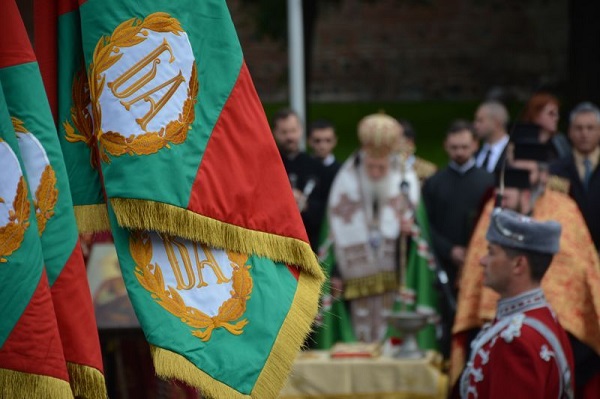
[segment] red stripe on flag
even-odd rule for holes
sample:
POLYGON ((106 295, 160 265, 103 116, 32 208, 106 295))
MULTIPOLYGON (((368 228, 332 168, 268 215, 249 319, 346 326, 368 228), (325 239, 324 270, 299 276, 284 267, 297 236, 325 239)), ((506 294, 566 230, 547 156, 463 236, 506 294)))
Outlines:
POLYGON ((3 56, 0 62, 0 68, 2 68, 34 61, 36 60, 19 11, 15 1, 13 0, 2 0, 0 3, 0 15, 2 15, 2 23, 0 23, 0 46, 3 50, 3 56))
POLYGON ((292 194, 291 188, 262 107, 245 63, 243 63, 236 83, 214 128, 193 185, 188 209, 223 222, 250 229, 298 239, 308 242, 305 229, 292 194))
MULTIPOLYGON (((28 305, 0 351, 0 363, 4 369, 49 376, 67 381, 69 380, 62 348, 46 273, 44 269, 37 287, 28 305)), ((78 305, 73 302, 73 306, 78 305)))
POLYGON ((33 12, 34 24, 34 41, 35 51, 42 77, 53 116, 55 120, 57 119, 58 101, 57 83, 58 77, 58 41, 57 32, 58 16, 57 3, 53 0, 34 0, 34 8, 33 12))
POLYGON ((79 2, 76 0, 54 0, 57 2, 58 14, 59 16, 76 10, 79 8, 79 2))
POLYGON ((79 240, 76 246, 59 276, 51 288, 51 292, 66 361, 95 368, 102 371, 102 358, 93 306, 82 253, 79 240))

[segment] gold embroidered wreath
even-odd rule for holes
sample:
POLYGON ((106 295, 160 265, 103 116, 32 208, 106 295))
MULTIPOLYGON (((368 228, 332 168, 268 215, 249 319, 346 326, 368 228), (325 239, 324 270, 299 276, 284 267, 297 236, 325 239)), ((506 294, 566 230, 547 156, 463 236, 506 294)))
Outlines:
POLYGON ((203 341, 208 341, 214 329, 222 327, 234 335, 239 335, 243 333, 243 329, 249 322, 245 319, 232 323, 243 315, 246 309, 246 303, 250 296, 253 286, 253 282, 249 272, 250 266, 246 264, 249 255, 227 252, 230 261, 233 267, 232 280, 232 296, 221 305, 217 315, 212 317, 193 307, 187 306, 177 290, 170 286, 166 287, 160 265, 151 263, 152 255, 152 246, 149 234, 142 232, 134 232, 130 238, 130 251, 133 259, 136 264, 135 275, 140 283, 162 307, 179 318, 183 322, 196 330, 191 333, 203 341))
MULTIPOLYGON (((29 226, 29 221, 30 203, 27 196, 27 183, 22 175, 17 186, 16 195, 13 201, 13 210, 9 211, 9 222, 5 225, 0 227, 0 263, 7 263, 7 257, 19 248, 24 238, 25 231, 29 226)), ((4 199, 0 198, 0 203, 4 203, 4 199)))
POLYGON ((74 76, 72 86, 72 105, 70 109, 70 117, 73 125, 68 121, 63 121, 63 126, 65 130, 65 139, 71 143, 83 142, 90 150, 90 163, 93 169, 100 170, 100 164, 97 147, 97 140, 93 130, 93 121, 90 112, 90 105, 91 103, 88 80, 83 64, 81 68, 74 76))
POLYGON ((148 34, 148 30, 158 32, 170 32, 178 36, 183 31, 178 20, 163 12, 157 12, 150 15, 143 20, 136 18, 129 19, 118 26, 110 37, 105 36, 101 37, 96 46, 93 56, 93 62, 90 66, 90 94, 93 105, 92 110, 92 115, 95 122, 95 134, 99 143, 100 157, 103 162, 110 163, 108 155, 119 156, 126 154, 146 155, 155 153, 170 143, 179 144, 184 142, 191 124, 195 117, 195 105, 198 92, 197 69, 195 61, 193 64, 187 93, 188 97, 184 103, 182 111, 176 120, 172 120, 158 132, 147 132, 141 135, 125 137, 118 132, 109 131, 104 133, 101 128, 101 110, 99 99, 105 85, 105 78, 101 75, 122 57, 119 49, 123 47, 130 47, 143 42, 148 34))
MULTIPOLYGON (((34 205, 39 235, 41 236, 45 229, 47 221, 54 215, 54 208, 58 199, 58 190, 56 186, 57 181, 55 172, 51 166, 47 164, 40 178, 39 184, 35 194, 34 205)), ((12 117, 12 122, 15 132, 27 134, 31 134, 24 126, 23 122, 17 118, 12 117)))

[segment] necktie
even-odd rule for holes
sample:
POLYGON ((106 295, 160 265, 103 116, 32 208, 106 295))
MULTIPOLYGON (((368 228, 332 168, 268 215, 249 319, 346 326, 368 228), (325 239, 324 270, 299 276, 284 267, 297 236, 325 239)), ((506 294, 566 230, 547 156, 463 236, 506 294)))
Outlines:
POLYGON ((590 158, 586 158, 583 162, 584 167, 583 184, 586 190, 588 189, 589 183, 591 177, 592 171, 592 166, 590 158))
POLYGON ((489 171, 488 166, 488 165, 490 158, 491 152, 491 148, 488 148, 482 163, 480 166, 482 168, 489 171))

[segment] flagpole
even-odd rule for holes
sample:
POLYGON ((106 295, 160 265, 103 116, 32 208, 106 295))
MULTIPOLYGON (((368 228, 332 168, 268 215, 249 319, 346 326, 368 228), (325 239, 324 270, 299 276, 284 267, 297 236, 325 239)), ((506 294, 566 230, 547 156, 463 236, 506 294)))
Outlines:
MULTIPOLYGON (((303 15, 302 0, 287 0, 288 36, 289 85, 290 95, 290 105, 292 109, 296 111, 302 122, 306 125, 306 118, 304 66, 304 52, 303 15)), ((304 136, 300 142, 300 148, 303 152, 306 147, 304 136)))

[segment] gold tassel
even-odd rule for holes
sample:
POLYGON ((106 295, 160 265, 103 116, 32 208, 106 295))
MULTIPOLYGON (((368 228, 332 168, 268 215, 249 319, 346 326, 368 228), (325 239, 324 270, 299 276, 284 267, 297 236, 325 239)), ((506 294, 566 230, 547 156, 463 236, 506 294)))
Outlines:
POLYGON ((293 303, 275 341, 270 354, 262 370, 250 395, 243 394, 215 379, 199 369, 189 361, 179 354, 152 345, 151 350, 157 375, 163 378, 181 380, 192 386, 199 388, 205 396, 223 399, 262 399, 277 398, 287 379, 294 361, 310 329, 317 312, 319 292, 321 282, 317 277, 307 274, 300 274, 297 288, 293 303))
POLYGON ((79 232, 80 233, 94 233, 110 231, 110 226, 106 204, 96 204, 92 205, 80 205, 74 206, 75 216, 79 232))
POLYGON ((393 291, 398 289, 398 279, 395 272, 383 272, 373 275, 344 281, 344 298, 347 300, 385 293, 383 292, 393 291))
POLYGON ((294 361, 310 330, 318 309, 318 299, 320 295, 321 282, 313 276, 301 273, 298 283, 298 288, 291 308, 274 343, 271 353, 261 373, 251 394, 252 398, 277 398, 286 383, 294 361))
POLYGON ((67 366, 73 393, 76 398, 89 399, 107 399, 107 391, 103 374, 95 368, 79 364, 68 362, 67 366))
POLYGON ((44 399, 51 398, 55 399, 74 398, 68 381, 53 377, 21 372, 5 369, 0 369, 0 398, 15 398, 44 399))
POLYGON ((131 229, 148 230, 161 232, 199 242, 218 248, 222 248, 246 254, 253 254, 266 257, 274 261, 294 265, 324 282, 324 275, 316 255, 312 250, 309 244, 298 239, 252 230, 229 224, 168 204, 135 199, 111 198, 111 203, 120 226, 131 229))

